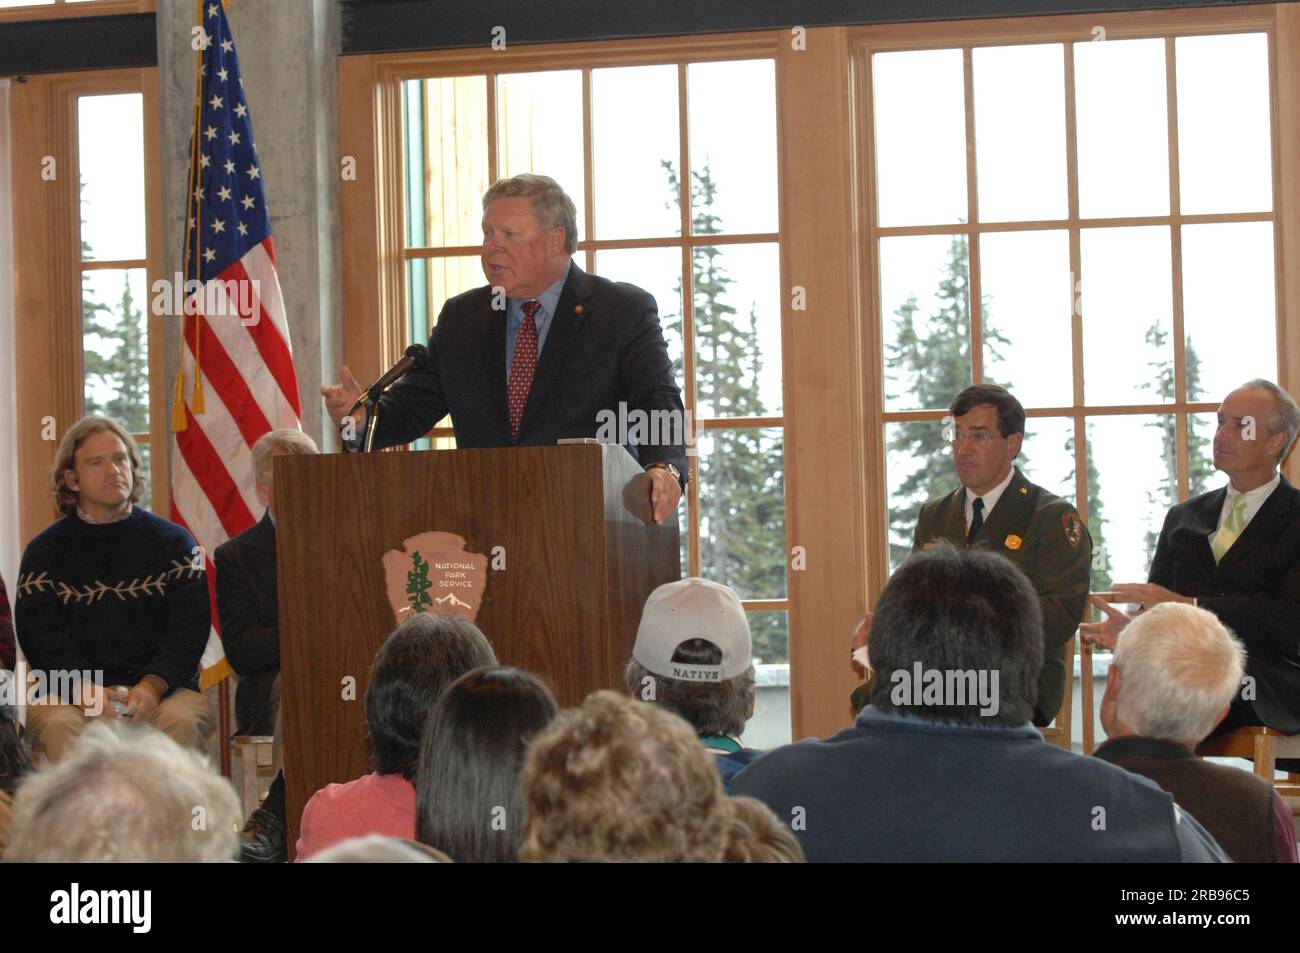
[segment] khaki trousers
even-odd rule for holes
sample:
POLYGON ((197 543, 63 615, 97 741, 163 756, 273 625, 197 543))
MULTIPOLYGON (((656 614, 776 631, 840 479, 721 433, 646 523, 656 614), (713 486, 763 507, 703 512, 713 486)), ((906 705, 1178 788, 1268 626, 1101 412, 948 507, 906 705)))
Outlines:
MULTIPOLYGON (((65 704, 45 704, 42 698, 41 703, 26 706, 26 736, 35 755, 58 761, 87 725, 90 720, 79 707, 65 704)), ((160 702, 149 722, 182 746, 203 751, 205 741, 213 727, 213 717, 204 696, 190 689, 178 688, 160 702)))

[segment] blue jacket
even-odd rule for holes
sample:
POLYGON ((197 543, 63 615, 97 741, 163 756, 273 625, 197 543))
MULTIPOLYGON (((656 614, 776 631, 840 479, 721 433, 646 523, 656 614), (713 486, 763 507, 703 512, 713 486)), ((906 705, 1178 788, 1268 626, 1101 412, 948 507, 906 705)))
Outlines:
POLYGON ((1069 861, 1228 861, 1227 856, 1192 817, 1176 810, 1171 797, 1153 783, 1100 760, 1077 755, 1045 742, 1033 727, 1010 728, 941 724, 868 706, 851 727, 826 740, 808 740, 771 750, 736 776, 729 793, 756 797, 791 823, 809 861, 1069 861))

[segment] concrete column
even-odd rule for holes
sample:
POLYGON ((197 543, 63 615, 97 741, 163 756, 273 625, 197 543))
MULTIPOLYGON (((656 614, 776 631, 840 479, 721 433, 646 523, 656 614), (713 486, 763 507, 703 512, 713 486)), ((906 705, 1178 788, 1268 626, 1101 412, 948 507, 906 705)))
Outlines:
MULTIPOLYGON (((258 150, 300 390, 303 429, 325 450, 338 447, 335 434, 322 441, 323 403, 318 393, 322 382, 335 383, 342 352, 340 244, 338 206, 339 183, 337 59, 340 46, 337 0, 232 0, 228 13, 258 150)), ((165 276, 181 270, 188 154, 194 100, 195 57, 190 38, 198 17, 194 0, 157 0, 157 20, 165 255, 165 276)), ((169 328, 167 343, 167 382, 172 382, 178 369, 179 325, 169 328)))

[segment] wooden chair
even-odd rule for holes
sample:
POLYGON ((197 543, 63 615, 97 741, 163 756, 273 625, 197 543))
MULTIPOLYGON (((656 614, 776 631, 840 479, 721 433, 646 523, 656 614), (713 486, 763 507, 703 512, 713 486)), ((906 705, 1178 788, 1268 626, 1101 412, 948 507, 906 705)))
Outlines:
POLYGON ((1052 725, 1039 730, 1045 740, 1068 751, 1072 749, 1073 666, 1078 637, 1076 633, 1067 644, 1065 654, 1065 680, 1062 706, 1052 725))
POLYGON ((273 759, 273 736, 240 735, 233 738, 231 743, 232 761, 232 781, 241 799, 244 818, 260 805, 275 774, 273 759))
POLYGON ((1091 755, 1095 749, 1094 679, 1092 665, 1093 647, 1078 634, 1080 667, 1081 717, 1081 734, 1082 754, 1091 755))
MULTIPOLYGON (((1092 648, 1077 631, 1069 641, 1065 659, 1066 675, 1064 697, 1061 711, 1055 721, 1055 726, 1040 730, 1046 740, 1072 751, 1073 732, 1072 717, 1074 659, 1077 653, 1080 660, 1081 694, 1081 737, 1084 754, 1091 754, 1095 744, 1092 659, 1092 648)), ((1084 606, 1082 621, 1090 621, 1090 599, 1084 606)))
POLYGON ((1300 806, 1290 799, 1300 798, 1300 775, 1289 772, 1285 780, 1276 780, 1276 762, 1278 758, 1300 760, 1300 735, 1286 735, 1267 727, 1249 726, 1238 728, 1220 735, 1208 738, 1197 747, 1196 752, 1199 756, 1234 757, 1252 760, 1254 773, 1274 785, 1277 791, 1292 804, 1293 813, 1300 813, 1300 806))

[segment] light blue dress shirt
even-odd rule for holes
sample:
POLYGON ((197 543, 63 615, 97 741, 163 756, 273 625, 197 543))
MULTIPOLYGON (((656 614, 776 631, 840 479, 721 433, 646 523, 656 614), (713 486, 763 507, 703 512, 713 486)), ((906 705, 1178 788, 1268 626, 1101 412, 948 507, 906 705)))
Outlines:
MULTIPOLYGON (((536 298, 540 306, 534 317, 538 338, 538 353, 539 361, 549 328, 564 286, 568 278, 570 269, 566 269, 559 279, 536 298)), ((506 378, 508 384, 513 361, 516 340, 523 321, 522 305, 527 299, 508 299, 507 304, 506 378)))

